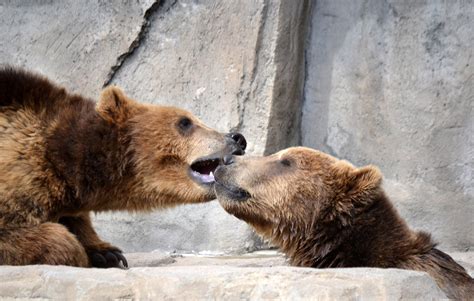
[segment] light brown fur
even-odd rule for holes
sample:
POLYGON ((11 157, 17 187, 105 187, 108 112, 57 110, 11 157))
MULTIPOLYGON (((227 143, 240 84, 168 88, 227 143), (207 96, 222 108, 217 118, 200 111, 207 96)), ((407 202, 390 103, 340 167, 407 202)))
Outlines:
POLYGON ((348 162, 308 148, 297 147, 288 149, 267 157, 255 158, 235 158, 235 164, 219 167, 216 171, 216 193, 221 204, 226 211, 252 225, 257 232, 277 246, 288 256, 291 264, 298 266, 321 268, 342 267, 372 267, 409 269, 428 272, 450 298, 467 299, 474 297, 474 281, 463 268, 449 256, 435 248, 429 234, 412 231, 398 214, 385 194, 381 186, 382 176, 378 168, 371 166, 357 168, 348 162))
POLYGON ((20 70, 5 68, 0 70, 0 264, 22 265, 35 263, 109 267, 119 265, 119 261, 126 262, 119 249, 99 239, 92 226, 89 213, 113 210, 144 211, 187 203, 205 202, 214 198, 212 183, 207 184, 192 176, 190 167, 194 162, 208 158, 221 162, 224 156, 243 153, 245 141, 241 135, 224 135, 209 128, 190 113, 177 108, 138 103, 128 97, 118 87, 108 87, 102 92, 98 104, 79 95, 70 94, 63 88, 56 86, 43 77, 20 70))

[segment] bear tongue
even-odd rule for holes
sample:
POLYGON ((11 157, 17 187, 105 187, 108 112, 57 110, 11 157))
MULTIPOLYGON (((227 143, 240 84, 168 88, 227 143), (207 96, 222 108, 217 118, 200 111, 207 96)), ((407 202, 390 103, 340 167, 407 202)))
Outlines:
POLYGON ((212 171, 208 174, 202 174, 198 172, 194 171, 192 171, 195 176, 199 178, 202 182, 207 183, 211 183, 215 181, 214 176, 212 171))

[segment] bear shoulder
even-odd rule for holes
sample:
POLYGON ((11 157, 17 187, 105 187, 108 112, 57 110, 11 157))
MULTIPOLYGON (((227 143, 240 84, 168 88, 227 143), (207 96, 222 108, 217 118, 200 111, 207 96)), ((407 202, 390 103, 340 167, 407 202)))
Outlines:
POLYGON ((60 107, 73 106, 94 106, 93 101, 79 95, 69 94, 66 89, 53 83, 45 77, 41 75, 24 69, 7 66, 0 68, 0 108, 8 107, 13 109, 24 108, 30 109, 37 113, 40 112, 46 112, 50 113, 57 111, 60 107))

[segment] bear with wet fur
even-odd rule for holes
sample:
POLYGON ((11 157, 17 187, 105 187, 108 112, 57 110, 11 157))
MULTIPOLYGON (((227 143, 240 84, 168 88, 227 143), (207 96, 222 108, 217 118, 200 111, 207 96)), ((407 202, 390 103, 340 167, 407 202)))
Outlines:
POLYGON ((205 202, 214 198, 214 169, 234 155, 243 154, 246 142, 242 135, 237 133, 225 134, 212 130, 190 113, 178 108, 139 103, 126 96, 118 87, 108 87, 102 93, 98 102, 70 93, 39 75, 13 68, 7 67, 0 69, 0 264, 8 265, 46 264, 79 266, 114 267, 127 264, 119 248, 99 239, 92 225, 89 212, 124 210, 135 212, 175 206, 179 204, 205 202))
POLYGON ((226 211, 251 225, 259 234, 272 243, 288 256, 291 264, 296 266, 320 268, 359 267, 400 268, 427 272, 450 298, 467 299, 474 296, 474 281, 463 268, 448 255, 437 249, 429 234, 411 230, 397 212, 381 187, 382 175, 378 168, 371 166, 356 168, 347 161, 339 160, 327 154, 308 148, 297 147, 287 149, 266 157, 256 157, 234 158, 233 164, 219 167, 215 172, 216 186, 216 193, 220 203, 226 211))

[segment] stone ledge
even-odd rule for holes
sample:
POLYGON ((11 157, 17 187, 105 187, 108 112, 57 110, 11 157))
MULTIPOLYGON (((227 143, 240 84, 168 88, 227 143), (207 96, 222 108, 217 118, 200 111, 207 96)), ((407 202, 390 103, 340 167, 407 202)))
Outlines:
MULTIPOLYGON (((217 299, 233 300, 264 299, 313 299, 332 300, 336 299, 391 300, 436 300, 446 298, 430 277, 424 273, 406 270, 361 268, 357 269, 327 269, 323 270, 289 267, 283 255, 275 250, 265 250, 236 256, 218 256, 211 254, 171 254, 163 252, 137 253, 126 254, 131 268, 127 270, 113 269, 83 269, 60 266, 32 266, 18 267, 6 266, 0 267, 0 300, 70 300, 152 300, 161 299, 184 300, 217 299)), ((474 252, 456 252, 449 254, 461 264, 473 275, 474 269, 474 252)))
MULTIPOLYGON (((262 250, 240 255, 221 255, 200 253, 196 254, 171 254, 164 252, 158 251, 138 253, 128 253, 125 255, 128 260, 130 267, 147 267, 170 266, 215 266, 258 267, 289 266, 283 254, 275 250, 262 250)), ((469 274, 474 278, 474 252, 448 252, 449 255, 466 269, 469 274)))
POLYGON ((222 266, 245 267, 263 267, 288 266, 287 262, 283 254, 273 250, 264 250, 238 255, 208 254, 204 253, 192 254, 171 254, 164 252, 157 251, 140 253, 127 253, 125 255, 131 268, 140 267, 178 266, 222 266))
POLYGON ((31 299, 40 300, 54 299, 63 300, 117 300, 154 300, 163 299, 182 300, 217 299, 221 300, 274 299, 294 300, 299 299, 365 299, 401 300, 406 299, 429 300, 446 298, 429 276, 419 272, 391 269, 330 269, 322 270, 279 266, 275 267, 190 266, 154 267, 132 268, 128 270, 112 269, 84 269, 61 266, 31 266, 17 267, 7 266, 0 268, 0 299, 5 300, 31 299))

